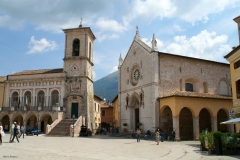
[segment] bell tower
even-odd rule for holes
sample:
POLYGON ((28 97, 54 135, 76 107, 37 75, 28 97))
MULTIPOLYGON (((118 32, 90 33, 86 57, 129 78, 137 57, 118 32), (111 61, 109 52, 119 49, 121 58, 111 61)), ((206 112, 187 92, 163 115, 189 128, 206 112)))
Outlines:
POLYGON ((65 49, 63 61, 64 61, 64 67, 63 69, 66 75, 65 80, 65 85, 64 104, 66 107, 66 118, 79 118, 80 116, 85 117, 85 124, 89 128, 94 129, 95 125, 94 120, 94 108, 93 103, 94 105, 93 81, 93 43, 96 38, 90 28, 91 27, 82 27, 81 23, 78 28, 64 29, 63 31, 65 34, 65 49))

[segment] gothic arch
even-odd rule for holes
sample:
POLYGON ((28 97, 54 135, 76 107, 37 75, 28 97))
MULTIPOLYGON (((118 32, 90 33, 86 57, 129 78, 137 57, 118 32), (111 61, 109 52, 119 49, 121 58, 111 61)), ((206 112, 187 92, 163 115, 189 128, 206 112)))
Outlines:
POLYGON ((140 96, 135 92, 131 95, 129 105, 130 107, 139 108, 140 106, 140 96))

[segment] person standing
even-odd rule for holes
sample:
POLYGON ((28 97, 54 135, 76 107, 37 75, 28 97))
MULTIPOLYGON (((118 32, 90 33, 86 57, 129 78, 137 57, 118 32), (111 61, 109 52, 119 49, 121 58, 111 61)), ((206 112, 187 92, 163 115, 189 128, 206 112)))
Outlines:
POLYGON ((164 130, 162 129, 160 130, 161 142, 164 142, 164 130))
POLYGON ((11 142, 13 135, 16 122, 15 121, 12 125, 12 127, 10 129, 10 138, 9 142, 11 143, 11 142))
POLYGON ((0 122, 0 145, 2 145, 2 133, 3 131, 2 122, 0 122))
POLYGON ((151 137, 151 132, 148 128, 147 133, 147 138, 150 139, 151 137))
POLYGON ((159 145, 160 137, 159 131, 157 129, 155 133, 157 145, 159 145))
POLYGON ((12 138, 11 142, 15 142, 14 141, 15 136, 19 144, 18 135, 17 137, 18 133, 18 124, 16 124, 14 128, 13 136, 13 140, 12 138))
POLYGON ((21 133, 19 137, 20 138, 23 134, 23 137, 24 139, 24 135, 26 131, 26 127, 24 125, 20 127, 22 128, 20 129, 21 133))
POLYGON ((176 136, 176 130, 173 130, 172 134, 173 136, 173 140, 172 138, 173 142, 177 140, 175 140, 176 136))
POLYGON ((136 132, 137 136, 137 142, 140 142, 140 136, 141 132, 139 128, 138 128, 136 132))

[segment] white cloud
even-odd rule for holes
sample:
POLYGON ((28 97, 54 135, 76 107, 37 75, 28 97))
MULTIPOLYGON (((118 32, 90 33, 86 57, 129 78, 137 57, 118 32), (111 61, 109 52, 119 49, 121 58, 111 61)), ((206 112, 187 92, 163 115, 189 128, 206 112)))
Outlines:
POLYGON ((110 32, 108 31, 118 32, 122 32, 128 29, 122 25, 115 20, 107 19, 103 18, 99 18, 95 25, 97 26, 95 27, 97 27, 101 30, 106 31, 110 32))
POLYGON ((185 36, 178 36, 174 37, 174 42, 167 46, 160 49, 164 52, 192 57, 217 61, 223 61, 223 56, 227 54, 231 49, 231 47, 230 46, 226 44, 228 37, 225 35, 221 35, 217 36, 215 32, 209 32, 205 30, 203 31, 197 35, 190 38, 188 38, 185 36))
POLYGON ((114 66, 111 71, 110 73, 112 73, 118 70, 118 66, 114 66))
POLYGON ((43 38, 39 40, 35 40, 34 36, 31 37, 28 47, 29 49, 30 50, 26 53, 30 54, 39 53, 50 51, 57 50, 58 48, 58 46, 56 42, 55 41, 51 41, 44 38, 43 38))
POLYGON ((186 30, 184 29, 183 29, 178 25, 174 25, 173 28, 177 31, 182 32, 186 30))
POLYGON ((179 18, 185 21, 189 22, 193 24, 198 21, 205 23, 209 20, 208 16, 214 13, 220 13, 227 8, 233 8, 240 5, 239 0, 210 0, 212 1, 206 0, 197 1, 189 0, 176 1, 172 0, 134 0, 130 5, 129 10, 123 18, 124 24, 126 25, 130 24, 132 20, 136 19, 140 19, 148 23, 155 19, 170 18, 179 18))

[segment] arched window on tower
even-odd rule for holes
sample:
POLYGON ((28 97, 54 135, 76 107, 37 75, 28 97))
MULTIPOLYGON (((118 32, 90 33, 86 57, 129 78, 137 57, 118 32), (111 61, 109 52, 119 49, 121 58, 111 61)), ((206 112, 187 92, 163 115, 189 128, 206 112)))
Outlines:
POLYGON ((89 59, 91 62, 91 52, 92 54, 91 46, 91 42, 89 42, 89 59))
POLYGON ((59 104, 59 94, 57 90, 54 90, 51 95, 52 105, 53 106, 58 106, 59 104))
POLYGON ((79 39, 74 39, 73 44, 72 52, 72 56, 79 56, 80 47, 80 43, 79 39))

